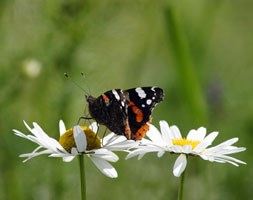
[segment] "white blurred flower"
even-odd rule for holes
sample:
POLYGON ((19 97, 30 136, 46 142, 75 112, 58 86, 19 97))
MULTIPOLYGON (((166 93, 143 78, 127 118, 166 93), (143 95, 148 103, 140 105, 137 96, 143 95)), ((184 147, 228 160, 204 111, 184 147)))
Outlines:
POLYGON ((229 156, 227 155, 245 151, 247 148, 231 146, 238 141, 238 138, 233 138, 213 147, 209 147, 217 136, 219 132, 213 132, 206 136, 206 128, 202 127, 196 130, 190 130, 186 138, 183 138, 177 126, 173 126, 169 127, 168 123, 165 121, 160 121, 160 125, 161 133, 152 125, 150 125, 150 129, 146 134, 149 139, 143 139, 139 147, 131 152, 127 155, 126 159, 136 156, 140 159, 147 153, 152 152, 158 152, 156 156, 161 157, 166 152, 175 154, 179 154, 179 156, 174 164, 173 173, 176 177, 179 177, 185 169, 187 164, 187 156, 198 156, 205 160, 213 162, 224 163, 229 163, 239 167, 238 163, 239 164, 246 164, 245 162, 229 156))
POLYGON ((113 166, 108 162, 115 162, 119 159, 117 155, 111 151, 125 151, 129 148, 136 146, 136 142, 127 140, 124 136, 119 136, 114 134, 110 134, 102 139, 100 140, 94 132, 98 131, 97 130, 97 126, 94 122, 89 128, 84 126, 74 126, 73 128, 66 130, 65 125, 61 119, 59 123, 60 134, 60 138, 59 142, 53 138, 49 137, 37 123, 33 123, 33 128, 29 127, 25 121, 24 123, 27 128, 33 135, 26 135, 21 132, 17 130, 13 130, 16 135, 29 140, 39 145, 35 150, 30 153, 19 155, 22 157, 27 158, 22 162, 25 162, 30 159, 37 156, 45 154, 49 154, 50 157, 62 157, 63 161, 68 162, 72 161, 74 157, 78 155, 83 154, 87 155, 101 172, 105 175, 111 178, 115 178, 118 176, 117 172, 113 166))
POLYGON ((30 78, 34 78, 38 77, 41 72, 42 66, 40 62, 38 60, 34 59, 27 59, 23 62, 22 66, 24 74, 30 78))

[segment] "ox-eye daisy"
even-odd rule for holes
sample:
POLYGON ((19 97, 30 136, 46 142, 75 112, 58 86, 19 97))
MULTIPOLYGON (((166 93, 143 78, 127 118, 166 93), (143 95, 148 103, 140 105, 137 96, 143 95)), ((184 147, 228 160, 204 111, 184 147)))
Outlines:
POLYGON ((117 172, 113 166, 108 162, 115 162, 119 159, 117 155, 111 151, 124 151, 136 144, 134 141, 128 140, 123 136, 118 136, 112 133, 102 139, 101 139, 96 135, 97 129, 96 123, 91 124, 89 128, 85 126, 75 126, 67 130, 62 120, 60 120, 59 125, 60 133, 60 137, 59 141, 51 137, 49 137, 37 123, 33 123, 33 127, 29 127, 26 122, 24 122, 25 126, 33 135, 27 135, 17 130, 13 130, 16 135, 29 140, 39 145, 35 150, 30 153, 19 155, 25 158, 24 162, 34 157, 45 154, 49 154, 50 157, 62 157, 63 161, 70 162, 75 156, 83 154, 88 156, 100 171, 105 175, 111 178, 115 178, 118 176, 117 172))
POLYGON ((161 133, 152 125, 150 125, 150 129, 146 134, 149 139, 143 139, 139 147, 128 154, 127 159, 136 156, 140 159, 147 153, 152 152, 157 152, 158 157, 160 157, 166 152, 175 154, 179 154, 179 156, 176 160, 173 170, 173 174, 178 177, 183 173, 186 167, 187 163, 187 156, 198 156, 205 160, 213 162, 224 163, 229 163, 238 166, 238 164, 247 164, 242 161, 227 155, 240 152, 245 150, 247 148, 233 146, 233 144, 237 142, 239 138, 233 138, 213 147, 209 147, 217 136, 219 132, 213 132, 206 136, 206 128, 202 127, 196 130, 190 130, 186 138, 183 138, 178 128, 174 126, 169 127, 168 123, 165 121, 160 121, 160 125, 161 133))

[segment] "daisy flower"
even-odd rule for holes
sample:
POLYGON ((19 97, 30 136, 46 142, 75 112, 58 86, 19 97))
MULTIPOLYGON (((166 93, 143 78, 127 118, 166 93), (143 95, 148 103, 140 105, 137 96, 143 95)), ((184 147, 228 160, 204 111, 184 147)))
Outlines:
POLYGON ((19 156, 26 158, 23 162, 25 162, 30 159, 37 156, 45 154, 49 154, 50 157, 61 157, 65 162, 69 162, 73 160, 75 156, 83 154, 87 155, 101 172, 105 175, 111 178, 115 178, 118 176, 117 172, 113 166, 108 162, 115 162, 119 160, 118 156, 111 151, 125 151, 130 148, 134 147, 137 143, 133 141, 127 139, 123 136, 119 136, 113 133, 110 134, 102 139, 98 139, 100 138, 96 134, 98 127, 96 123, 92 123, 90 127, 82 126, 75 126, 67 130, 62 120, 60 120, 59 125, 60 133, 60 137, 59 142, 55 139, 48 136, 44 131, 38 124, 34 122, 33 125, 35 127, 29 127, 28 124, 24 121, 26 128, 33 134, 27 135, 17 130, 13 130, 16 135, 23 138, 27 139, 39 145, 35 150, 30 153, 23 154, 19 156))
POLYGON ((213 162, 224 163, 229 163, 236 166, 240 166, 237 164, 246 164, 246 163, 228 155, 244 151, 246 150, 246 148, 233 146, 233 144, 237 142, 239 138, 233 138, 213 147, 209 147, 217 136, 219 132, 213 132, 206 136, 206 128, 202 127, 196 130, 190 130, 186 138, 182 137, 181 133, 177 126, 173 126, 169 127, 168 123, 165 121, 160 121, 160 125, 161 133, 152 125, 150 125, 150 129, 146 134, 149 139, 143 139, 138 147, 127 155, 126 160, 137 155, 140 160, 146 153, 153 152, 158 152, 156 156, 161 157, 166 152, 179 155, 175 162, 173 169, 173 173, 177 178, 183 173, 186 167, 187 163, 187 156, 198 156, 205 160, 213 162))

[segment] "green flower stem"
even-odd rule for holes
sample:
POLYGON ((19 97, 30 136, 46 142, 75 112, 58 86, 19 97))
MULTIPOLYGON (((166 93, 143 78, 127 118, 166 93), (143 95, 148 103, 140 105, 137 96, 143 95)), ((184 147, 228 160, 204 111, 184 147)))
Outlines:
POLYGON ((180 179, 180 183, 178 193, 178 200, 183 200, 183 194, 184 184, 185 174, 185 170, 181 175, 180 179))
POLYGON ((84 159, 83 155, 80 155, 78 156, 79 160, 80 176, 81 190, 81 200, 86 200, 86 187, 85 172, 84 159))
POLYGON ((168 32, 167 36, 170 45, 173 51, 172 50, 176 63, 176 69, 178 73, 179 82, 181 83, 182 90, 187 100, 189 109, 194 120, 196 124, 204 124, 207 120, 207 107, 206 103, 201 87, 200 81, 198 75, 197 67, 194 62, 192 58, 191 51, 189 45, 190 45, 188 40, 183 29, 182 22, 180 18, 179 12, 178 12, 176 7, 173 3, 169 3, 164 9, 164 13, 166 25, 168 32))

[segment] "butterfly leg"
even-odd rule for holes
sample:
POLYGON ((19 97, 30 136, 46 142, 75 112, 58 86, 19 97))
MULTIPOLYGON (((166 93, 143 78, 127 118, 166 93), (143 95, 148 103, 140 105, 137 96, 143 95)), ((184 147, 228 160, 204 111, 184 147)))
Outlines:
POLYGON ((80 116, 77 122, 78 125, 82 119, 85 120, 89 120, 94 119, 90 117, 86 117, 82 116, 81 118, 80 116))

